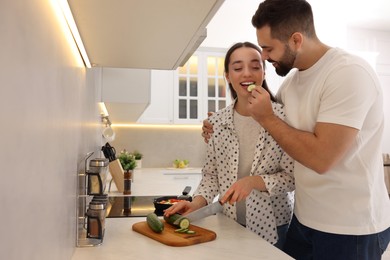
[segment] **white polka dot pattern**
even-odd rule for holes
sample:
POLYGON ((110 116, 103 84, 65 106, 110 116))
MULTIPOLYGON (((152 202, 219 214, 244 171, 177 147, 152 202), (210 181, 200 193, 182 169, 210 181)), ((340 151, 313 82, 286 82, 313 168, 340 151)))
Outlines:
MULTIPOLYGON (((257 175, 262 177, 267 187, 267 192, 261 192, 254 189, 246 199, 246 227, 266 240, 273 244, 278 240, 276 229, 277 226, 288 223, 291 219, 293 207, 293 191, 295 188, 293 174, 293 160, 286 154, 282 150, 272 137, 261 127, 260 135, 256 141, 256 147, 251 171, 249 175, 257 175)), ((201 182, 193 196, 202 195, 210 204, 218 194, 224 194, 237 179, 239 151, 239 145, 233 122, 233 111, 234 103, 214 114, 209 120, 213 125, 214 132, 208 144, 206 161, 202 170, 203 177, 201 182)), ((224 206, 224 214, 236 221, 236 207, 226 203, 224 206)), ((284 115, 282 105, 274 103, 273 108, 276 115, 283 119, 284 115)))

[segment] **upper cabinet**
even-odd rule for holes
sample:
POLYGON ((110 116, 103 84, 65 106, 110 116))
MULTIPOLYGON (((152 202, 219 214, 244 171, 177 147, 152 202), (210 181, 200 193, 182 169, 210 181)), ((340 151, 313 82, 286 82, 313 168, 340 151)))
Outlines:
POLYGON ((207 112, 215 112, 231 103, 230 93, 227 82, 225 82, 223 64, 226 50, 222 49, 213 49, 209 48, 205 50, 200 49, 189 59, 185 65, 176 70, 152 70, 151 77, 151 102, 137 122, 139 123, 172 124, 201 124, 204 118, 207 117, 207 112))
POLYGON ((135 123, 150 103, 151 89, 151 75, 152 71, 147 69, 108 68, 95 67, 87 71, 90 80, 90 84, 95 84, 99 92, 100 90, 100 100, 98 101, 104 102, 110 117, 110 122, 117 124, 135 123))
POLYGON ((225 0, 167 0, 163 1, 149 0, 68 0, 68 2, 92 66, 99 67, 154 69, 173 70, 184 64, 207 36, 206 26, 225 0))

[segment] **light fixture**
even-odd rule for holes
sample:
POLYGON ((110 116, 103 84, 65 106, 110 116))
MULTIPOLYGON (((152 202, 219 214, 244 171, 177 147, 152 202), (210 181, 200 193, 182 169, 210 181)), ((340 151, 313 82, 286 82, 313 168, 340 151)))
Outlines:
POLYGON ((84 63, 87 68, 91 68, 91 64, 81 38, 71 11, 68 3, 67 0, 58 0, 70 30, 72 34, 80 53, 83 59, 84 63))
POLYGON ((104 102, 99 102, 98 105, 99 105, 100 113, 102 117, 108 117, 109 115, 109 114, 106 107, 104 102))

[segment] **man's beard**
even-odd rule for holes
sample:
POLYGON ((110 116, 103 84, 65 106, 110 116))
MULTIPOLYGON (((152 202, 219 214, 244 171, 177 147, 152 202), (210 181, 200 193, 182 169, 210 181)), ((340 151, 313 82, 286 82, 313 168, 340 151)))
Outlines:
POLYGON ((272 60, 267 60, 270 62, 276 62, 277 66, 275 69, 276 73, 280 76, 286 76, 293 67, 294 63, 296 59, 297 53, 292 51, 288 46, 286 46, 284 54, 280 60, 280 61, 277 62, 272 60))

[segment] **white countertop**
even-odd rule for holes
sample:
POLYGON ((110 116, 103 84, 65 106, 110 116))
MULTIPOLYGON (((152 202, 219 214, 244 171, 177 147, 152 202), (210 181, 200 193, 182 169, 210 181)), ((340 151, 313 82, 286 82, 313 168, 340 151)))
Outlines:
POLYGON ((253 233, 222 214, 218 214, 198 221, 193 224, 216 232, 217 236, 216 240, 204 243, 183 247, 171 247, 147 237, 132 230, 132 224, 142 221, 146 221, 144 217, 138 218, 112 218, 106 219, 106 228, 104 240, 102 245, 94 247, 76 248, 72 260, 91 260, 140 259, 151 260, 149 259, 170 260, 182 259, 189 260, 210 259, 214 260, 219 259, 251 259, 274 260, 293 259, 253 233))

